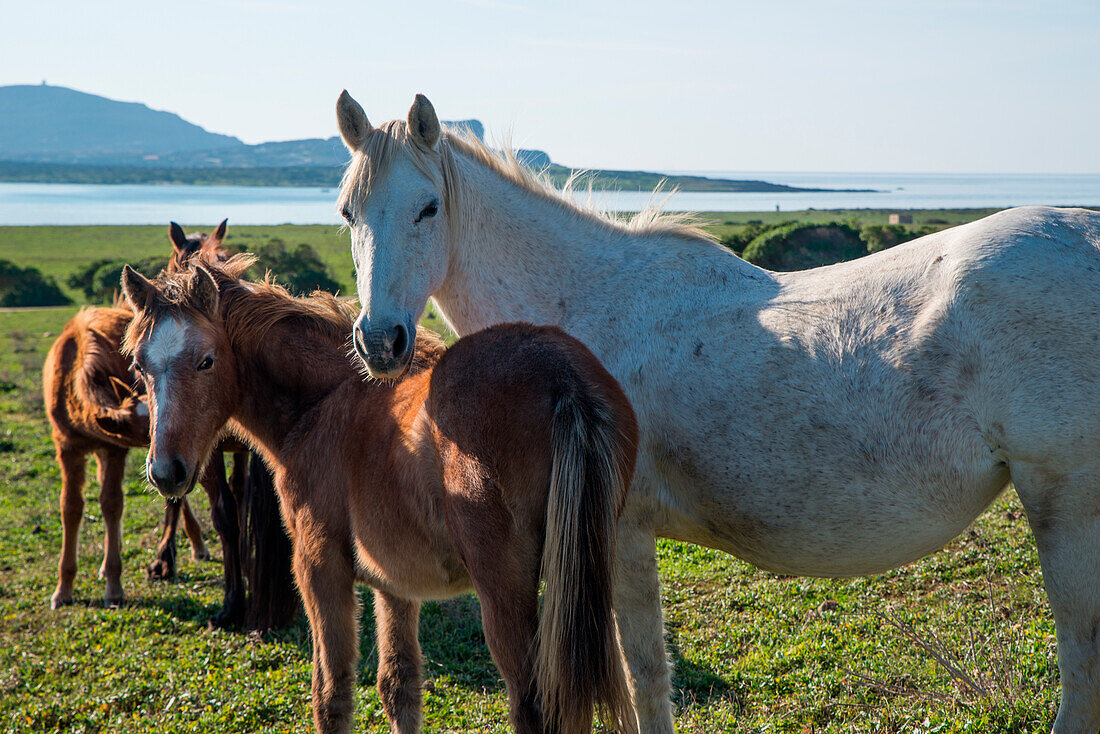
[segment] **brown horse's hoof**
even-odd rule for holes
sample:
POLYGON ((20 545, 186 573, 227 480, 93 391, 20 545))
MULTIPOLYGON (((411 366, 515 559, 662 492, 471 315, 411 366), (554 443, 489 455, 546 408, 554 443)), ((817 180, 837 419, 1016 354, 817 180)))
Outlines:
POLYGON ((146 570, 146 574, 149 581, 154 581, 167 580, 173 578, 176 574, 174 559, 158 558, 147 566, 146 570))
POLYGON ((192 546, 191 555, 192 560, 198 562, 209 561, 212 557, 209 551, 205 545, 197 547, 192 546))
POLYGON ((225 599, 222 609, 209 620, 207 627, 211 630, 219 629, 224 630, 237 630, 242 628, 245 616, 245 606, 243 597, 230 597, 225 599))
POLYGON ((58 610, 73 603, 73 599, 71 593, 62 593, 59 589, 51 596, 50 603, 51 610, 58 610))
POLYGON ((121 583, 117 580, 108 580, 103 598, 103 603, 105 608, 118 608, 125 602, 125 595, 121 583))

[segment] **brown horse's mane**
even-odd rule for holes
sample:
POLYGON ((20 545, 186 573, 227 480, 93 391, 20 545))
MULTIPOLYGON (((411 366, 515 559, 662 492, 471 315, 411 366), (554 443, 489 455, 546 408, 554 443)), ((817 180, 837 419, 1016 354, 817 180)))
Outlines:
MULTIPOLYGON (((123 351, 130 354, 139 339, 148 332, 154 322, 169 314, 183 320, 205 315, 193 303, 193 295, 200 268, 210 275, 218 286, 220 309, 229 338, 235 343, 246 344, 262 341, 271 328, 281 323, 292 322, 298 327, 337 345, 346 352, 358 309, 353 301, 345 301, 326 291, 316 291, 307 297, 296 297, 276 282, 269 271, 263 281, 247 281, 242 278, 244 272, 256 262, 256 256, 238 253, 224 262, 197 264, 179 273, 158 277, 158 293, 134 319, 126 334, 123 351)), ((443 342, 433 332, 422 330, 418 333, 416 353, 409 373, 416 374, 435 365, 445 348, 443 342)))

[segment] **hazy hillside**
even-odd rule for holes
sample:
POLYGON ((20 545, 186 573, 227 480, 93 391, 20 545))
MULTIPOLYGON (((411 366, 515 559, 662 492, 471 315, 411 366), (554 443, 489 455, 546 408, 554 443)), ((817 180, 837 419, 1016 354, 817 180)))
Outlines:
POLYGON ((241 141, 234 137, 211 133, 169 112, 153 110, 142 104, 122 102, 57 86, 16 85, 0 87, 0 159, 73 163, 111 163, 152 154, 241 146, 241 141))
MULTIPOLYGON (((118 184, 165 183, 270 186, 335 186, 349 156, 339 137, 302 139, 247 145, 235 137, 210 133, 172 113, 153 110, 142 104, 121 102, 67 88, 43 85, 0 86, 0 182, 118 184)), ((815 190, 754 181, 740 181, 694 176, 669 176, 645 171, 605 171, 590 169, 585 182, 595 189, 651 190, 662 183, 685 191, 780 192, 815 190)), ((515 154, 525 165, 547 172, 552 183, 562 186, 574 172, 570 167, 554 164, 546 151, 522 149, 515 154)), ((443 121, 452 128, 463 128, 484 139, 484 128, 480 120, 443 121)))
MULTIPOLYGON (((148 165, 158 167, 183 168, 248 168, 261 167, 274 168, 307 166, 311 167, 344 166, 349 158, 347 150, 338 135, 325 139, 316 138, 262 143, 254 145, 242 145, 203 150, 192 150, 145 158, 140 160, 119 159, 117 163, 121 165, 148 165)), ((484 134, 484 127, 479 120, 443 121, 445 126, 468 129, 480 139, 484 134)))

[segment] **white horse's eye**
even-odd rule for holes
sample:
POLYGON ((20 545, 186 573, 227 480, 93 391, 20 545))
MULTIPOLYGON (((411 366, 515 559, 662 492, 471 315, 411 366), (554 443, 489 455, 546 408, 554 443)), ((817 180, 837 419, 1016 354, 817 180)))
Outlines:
POLYGON ((415 221, 418 223, 424 219, 434 217, 438 211, 439 203, 437 199, 432 199, 421 211, 415 221))

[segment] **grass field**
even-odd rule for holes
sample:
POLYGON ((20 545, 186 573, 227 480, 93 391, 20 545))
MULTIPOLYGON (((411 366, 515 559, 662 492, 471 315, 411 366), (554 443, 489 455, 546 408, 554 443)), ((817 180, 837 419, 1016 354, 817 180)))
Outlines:
MULTIPOLYGON (((1009 491, 970 529, 941 552, 897 571, 857 580, 792 579, 762 573, 723 553, 662 540, 660 561, 680 732, 1027 732, 1049 730, 1057 703, 1054 627, 1043 591, 1033 540, 1016 496, 1009 491)), ((0 732, 199 731, 256 732, 309 732, 309 637, 305 624, 265 638, 205 629, 221 599, 219 562, 192 562, 183 551, 176 581, 148 584, 142 572, 155 544, 162 505, 139 475, 144 452, 132 452, 127 476, 123 581, 129 600, 121 609, 103 609, 99 568, 103 528, 95 498, 98 492, 90 470, 75 605, 56 613, 48 609, 60 543, 59 478, 40 395, 40 369, 46 350, 75 308, 0 312, 0 590, 0 732)), ((505 695, 482 639, 475 597, 425 604, 420 633, 427 665, 426 730, 507 732, 505 695)), ((83 262, 110 252, 136 258, 164 251, 166 227, 0 228, 0 257, 35 265, 62 279, 83 262)), ((338 279, 352 286, 345 237, 334 227, 230 227, 231 239, 279 236, 289 244, 307 240, 329 258, 338 279)), ((356 730, 387 731, 373 684, 376 669, 369 596, 365 591, 356 730)), ((732 228, 768 215, 717 215, 710 222, 732 228)), ((207 542, 218 556, 216 536, 208 529, 207 542)))

